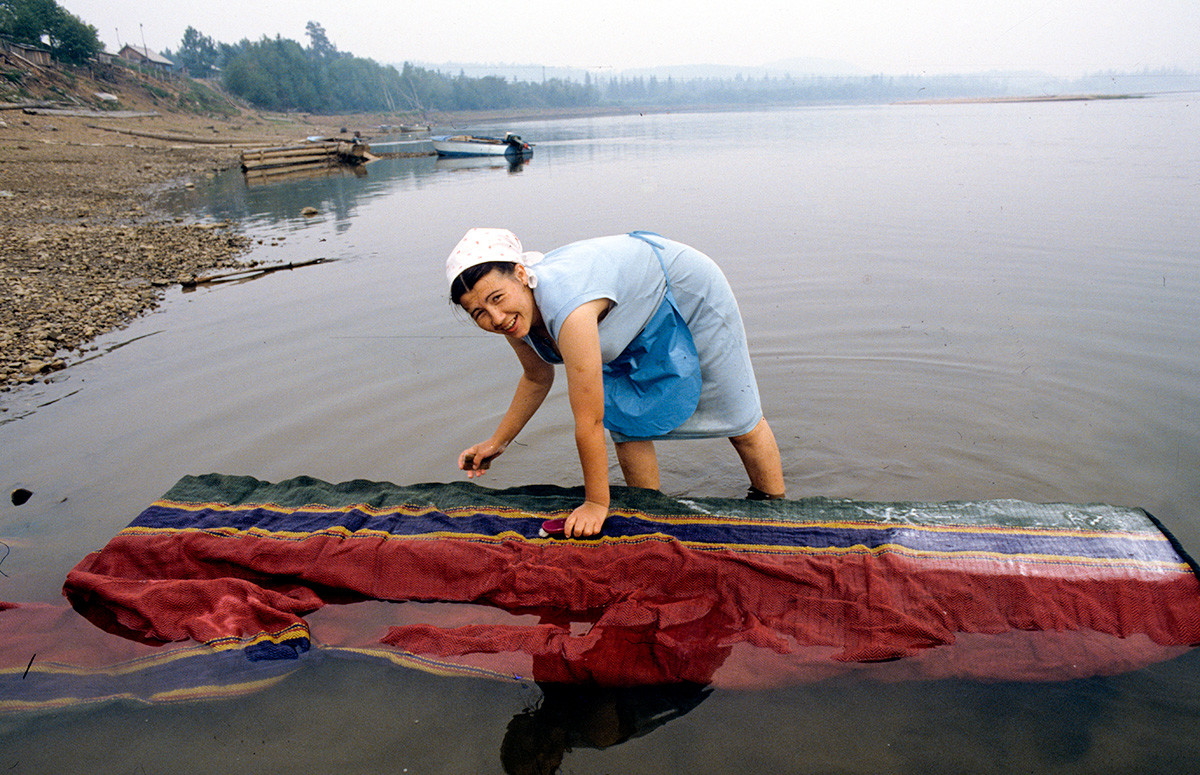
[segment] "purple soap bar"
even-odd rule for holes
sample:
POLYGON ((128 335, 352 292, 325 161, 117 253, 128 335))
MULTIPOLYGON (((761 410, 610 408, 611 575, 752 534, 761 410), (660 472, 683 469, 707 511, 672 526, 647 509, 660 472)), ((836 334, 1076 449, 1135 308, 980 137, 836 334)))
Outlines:
POLYGON ((540 537, 561 537, 565 535, 565 518, 557 518, 544 521, 539 532, 540 537))

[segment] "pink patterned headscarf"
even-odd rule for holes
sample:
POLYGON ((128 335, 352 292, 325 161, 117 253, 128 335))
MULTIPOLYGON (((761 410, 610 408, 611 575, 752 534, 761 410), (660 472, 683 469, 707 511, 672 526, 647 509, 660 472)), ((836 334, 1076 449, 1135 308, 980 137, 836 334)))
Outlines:
MULTIPOLYGON (((451 284, 466 268, 487 262, 510 262, 529 267, 542 260, 543 254, 538 252, 523 252, 521 243, 514 233, 506 229, 490 228, 471 228, 456 246, 447 259, 446 264, 447 283, 451 284)), ((529 287, 536 287, 536 278, 531 273, 529 287)))

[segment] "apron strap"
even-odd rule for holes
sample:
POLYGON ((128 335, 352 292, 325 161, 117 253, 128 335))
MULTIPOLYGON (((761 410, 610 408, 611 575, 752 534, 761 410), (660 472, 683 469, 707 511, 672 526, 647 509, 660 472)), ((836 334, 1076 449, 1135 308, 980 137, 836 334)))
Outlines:
POLYGON ((656 233, 641 230, 630 232, 628 236, 644 241, 651 246, 662 269, 666 278, 668 295, 670 292, 670 286, 669 277, 662 254, 663 245, 650 238, 653 237, 663 240, 667 239, 656 233))

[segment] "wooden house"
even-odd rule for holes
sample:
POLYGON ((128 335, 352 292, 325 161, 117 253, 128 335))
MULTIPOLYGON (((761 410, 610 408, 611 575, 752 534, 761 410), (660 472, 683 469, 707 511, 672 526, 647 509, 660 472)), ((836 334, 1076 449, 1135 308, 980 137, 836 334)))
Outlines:
POLYGON ((145 47, 139 47, 129 44, 125 44, 117 55, 128 61, 145 66, 168 75, 175 67, 174 63, 165 57, 152 51, 145 47))

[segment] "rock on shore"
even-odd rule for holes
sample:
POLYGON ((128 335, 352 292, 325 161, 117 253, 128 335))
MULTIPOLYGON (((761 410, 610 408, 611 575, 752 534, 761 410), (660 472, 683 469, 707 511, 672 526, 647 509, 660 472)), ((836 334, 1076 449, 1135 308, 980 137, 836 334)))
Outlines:
POLYGON ((0 382, 30 382, 67 365, 71 350, 78 351, 99 334, 119 328, 140 314, 158 305, 165 288, 215 267, 234 266, 247 244, 246 238, 226 227, 164 223, 117 225, 39 223, 23 228, 0 224, 0 354, 0 382))

